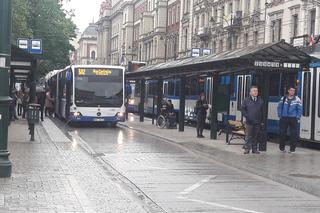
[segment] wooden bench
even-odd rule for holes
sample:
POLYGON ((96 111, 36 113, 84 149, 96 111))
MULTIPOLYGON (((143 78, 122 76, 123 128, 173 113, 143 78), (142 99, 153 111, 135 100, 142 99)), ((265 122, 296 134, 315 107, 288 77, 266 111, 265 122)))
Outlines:
POLYGON ((228 137, 231 133, 231 137, 230 137, 227 142, 230 146, 232 140, 239 139, 241 139, 245 141, 245 126, 241 121, 233 120, 228 120, 227 125, 228 125, 228 129, 227 131, 228 137))

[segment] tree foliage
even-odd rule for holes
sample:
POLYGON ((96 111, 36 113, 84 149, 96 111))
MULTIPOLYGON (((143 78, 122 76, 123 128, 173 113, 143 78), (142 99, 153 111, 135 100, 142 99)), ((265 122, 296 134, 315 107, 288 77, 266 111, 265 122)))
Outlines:
POLYGON ((61 69, 69 64, 69 56, 70 52, 73 48, 70 42, 76 36, 75 33, 76 26, 71 19, 73 15, 72 12, 65 11, 62 7, 62 0, 13 0, 12 27, 12 43, 16 43, 17 37, 42 39, 43 45, 43 52, 40 63, 38 64, 38 68, 41 74, 44 74, 53 69, 61 69))

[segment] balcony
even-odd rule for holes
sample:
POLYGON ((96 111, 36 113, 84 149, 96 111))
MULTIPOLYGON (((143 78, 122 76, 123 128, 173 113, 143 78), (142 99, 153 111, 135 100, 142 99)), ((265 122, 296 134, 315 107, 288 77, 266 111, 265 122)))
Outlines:
POLYGON ((197 32, 197 36, 198 35, 200 39, 204 40, 208 39, 211 35, 211 33, 210 28, 206 27, 200 27, 197 32))

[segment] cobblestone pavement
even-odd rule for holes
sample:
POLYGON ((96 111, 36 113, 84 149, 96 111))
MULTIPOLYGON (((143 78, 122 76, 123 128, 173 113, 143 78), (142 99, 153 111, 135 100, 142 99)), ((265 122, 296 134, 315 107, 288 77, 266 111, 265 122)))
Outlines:
POLYGON ((237 140, 233 141, 233 145, 226 145, 225 140, 225 135, 219 136, 218 140, 210 140, 209 137, 210 133, 208 129, 204 131, 205 139, 199 139, 195 137, 195 128, 186 126, 184 132, 179 132, 174 129, 160 129, 151 124, 151 119, 145 117, 145 122, 141 123, 138 116, 131 114, 129 117, 129 121, 123 124, 128 127, 172 142, 177 143, 197 153, 221 162, 230 166, 262 176, 281 183, 315 195, 320 197, 320 151, 303 148, 298 147, 296 153, 292 154, 279 152, 277 144, 268 142, 267 152, 264 152, 260 155, 243 155, 242 144, 244 140, 237 140))
POLYGON ((35 212, 42 212, 46 213, 55 212, 62 212, 66 213, 71 212, 113 212, 145 212, 141 204, 134 196, 129 194, 118 182, 114 181, 112 175, 107 172, 99 163, 80 148, 59 133, 56 133, 57 129, 50 120, 45 120, 44 125, 51 135, 49 138, 45 130, 41 125, 36 127, 36 142, 28 142, 29 137, 25 120, 20 120, 11 124, 9 132, 9 149, 11 153, 10 159, 13 165, 12 177, 8 178, 0 179, 0 213, 35 212), (51 142, 50 137, 55 139, 56 142, 51 142))

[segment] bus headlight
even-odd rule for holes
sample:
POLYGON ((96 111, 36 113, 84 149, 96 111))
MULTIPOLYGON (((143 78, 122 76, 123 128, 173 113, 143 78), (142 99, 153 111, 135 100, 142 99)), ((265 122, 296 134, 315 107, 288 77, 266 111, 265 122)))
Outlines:
POLYGON ((79 112, 74 112, 74 116, 77 117, 79 117, 83 115, 79 112))
POLYGON ((123 117, 124 115, 124 113, 122 112, 118 112, 117 115, 117 117, 123 117))
POLYGON ((134 105, 134 99, 130 99, 129 102, 130 105, 134 105))

